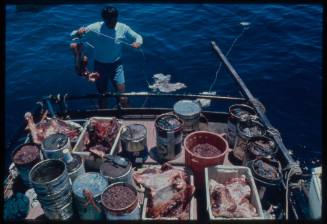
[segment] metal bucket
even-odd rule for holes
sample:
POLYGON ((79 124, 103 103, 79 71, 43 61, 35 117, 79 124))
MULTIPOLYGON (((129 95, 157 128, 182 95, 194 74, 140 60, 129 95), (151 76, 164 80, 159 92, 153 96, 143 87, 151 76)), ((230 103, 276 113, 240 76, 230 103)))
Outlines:
POLYGON ((278 203, 278 197, 275 196, 281 193, 282 182, 281 163, 276 160, 269 159, 265 158, 262 158, 249 161, 248 161, 247 165, 251 170, 255 180, 259 195, 261 201, 265 202, 264 208, 267 208, 270 203, 274 204, 278 203))
POLYGON ((243 163, 244 167, 246 165, 248 161, 261 158, 271 158, 276 154, 277 150, 276 144, 274 140, 272 138, 265 136, 256 136, 249 139, 247 145, 244 156, 243 163))
POLYGON ((265 135, 266 131, 265 127, 259 122, 250 120, 246 122, 241 122, 237 124, 237 135, 235 141, 235 145, 233 149, 233 155, 237 162, 237 166, 243 162, 248 141, 252 137, 265 135))
POLYGON ((134 163, 141 163, 145 162, 148 157, 147 140, 147 130, 145 126, 141 124, 130 124, 132 125, 128 125, 121 135, 121 143, 123 151, 126 155, 129 160, 134 163))
POLYGON ((41 151, 39 145, 38 145, 34 143, 28 143, 20 145, 12 152, 13 153, 11 157, 18 171, 20 177, 23 183, 26 187, 32 187, 32 186, 29 179, 29 173, 33 166, 39 162, 41 161, 42 157, 41 151))
POLYGON ((175 115, 168 114, 164 114, 159 116, 155 121, 156 134, 157 150, 156 155, 159 160, 165 161, 174 159, 181 151, 183 125, 183 121, 175 115))
POLYGON ((230 148, 233 148, 235 144, 235 139, 237 135, 237 123, 242 122, 244 122, 248 120, 254 120, 259 119, 257 118, 255 109, 247 105, 243 104, 236 104, 229 107, 229 115, 227 123, 227 137, 228 143, 230 148))
POLYGON ((102 193, 108 185, 107 180, 103 176, 98 173, 92 172, 88 172, 76 178, 72 185, 73 190, 75 206, 78 211, 81 220, 101 220, 104 216, 102 211, 99 212, 92 204, 93 203, 88 203, 88 200, 83 192, 84 189, 91 193, 96 206, 101 209, 101 205, 100 201, 102 193), (84 206, 87 202, 88 204, 84 206))
POLYGON ((64 156, 62 151, 65 149, 71 149, 71 144, 69 139, 67 135, 61 133, 57 133, 49 136, 45 139, 43 140, 42 145, 42 150, 44 154, 45 158, 50 159, 58 159, 63 160, 63 158, 64 156))
POLYGON ((184 123, 183 126, 183 131, 187 132, 191 132, 199 129, 199 125, 201 109, 201 106, 197 103, 193 101, 189 100, 180 100, 174 104, 174 111, 177 116, 182 119, 184 123))
MULTIPOLYGON (((101 197, 101 202, 105 210, 107 220, 139 220, 141 212, 140 211, 140 207, 138 201, 138 195, 136 189, 132 185, 120 182, 109 185, 102 194, 101 197), (113 190, 118 187, 125 188, 129 188, 135 195, 135 199, 133 198, 131 199, 129 204, 122 208, 114 208, 107 204, 106 197, 110 197, 110 195, 113 195, 113 190)), ((124 197, 120 194, 128 192, 128 189, 124 189, 126 190, 121 190, 121 192, 113 197, 115 197, 115 200, 120 201, 125 199, 128 197, 124 197)))
POLYGON ((51 220, 66 220, 72 218, 73 214, 71 187, 65 163, 63 161, 48 159, 40 162, 33 167, 29 174, 30 180, 35 191, 38 199, 43 209, 46 216, 51 220))
POLYGON ((100 170, 101 175, 107 179, 109 185, 110 184, 117 182, 125 182, 131 184, 132 184, 132 163, 123 157, 118 156, 114 155, 112 160, 107 160, 101 165, 100 170), (128 165, 124 166, 123 166, 116 162, 115 163, 116 159, 122 159, 126 161, 128 165))

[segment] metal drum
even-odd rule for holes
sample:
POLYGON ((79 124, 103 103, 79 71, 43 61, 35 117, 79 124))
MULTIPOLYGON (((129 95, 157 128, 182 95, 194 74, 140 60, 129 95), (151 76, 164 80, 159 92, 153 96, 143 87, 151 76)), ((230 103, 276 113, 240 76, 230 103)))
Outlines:
POLYGON ((75 154, 71 154, 69 150, 68 149, 64 149, 63 151, 64 157, 64 161, 66 164, 67 169, 69 177, 71 181, 71 183, 79 176, 85 173, 85 170, 83 161, 81 157, 81 156, 75 154))
POLYGON ((199 125, 201 109, 201 106, 197 103, 193 101, 189 100, 180 100, 174 104, 174 111, 177 116, 182 119, 184 123, 183 127, 183 131, 187 132, 191 132, 197 130, 199 130, 199 125))
POLYGON ((259 122, 250 120, 246 122, 241 122, 237 124, 237 135, 235 141, 235 145, 233 149, 233 155, 235 159, 236 157, 237 163, 242 163, 244 159, 245 152, 247 145, 249 139, 256 136, 260 136, 265 135, 266 131, 265 127, 259 122))
POLYGON ((251 170, 254 177, 260 198, 263 203, 263 207, 267 210, 270 204, 276 204, 278 201, 278 196, 276 199, 276 195, 282 194, 282 180, 281 165, 279 161, 273 159, 263 158, 252 160, 247 162, 247 165, 251 170))
POLYGON ((102 193, 108 185, 107 181, 101 174, 93 172, 88 172, 76 178, 72 185, 73 190, 75 206, 78 211, 81 220, 101 220, 104 216, 101 207, 100 201, 102 193), (91 202, 94 201, 94 204, 91 202))
POLYGON ((101 195, 101 202, 105 210, 107 220, 140 220, 140 206, 138 202, 138 195, 136 189, 132 185, 120 182, 109 185, 101 195))
POLYGON ((57 133, 49 136, 42 142, 42 150, 44 154, 45 158, 50 159, 58 159, 63 160, 63 158, 64 156, 62 151, 65 149, 71 149, 71 144, 69 139, 67 135, 61 133, 57 133))
POLYGON ((48 219, 52 220, 67 220, 72 218, 73 214, 72 197, 71 186, 64 161, 48 159, 40 162, 33 167, 29 174, 30 180, 35 191, 38 199, 45 214, 48 219))
POLYGON ((160 116, 155 120, 156 134, 157 149, 156 156, 159 160, 166 161, 174 159, 181 151, 183 125, 183 121, 175 115, 165 114, 160 116))
POLYGON ((229 115, 227 123, 227 139, 230 147, 233 148, 235 143, 235 139, 237 134, 237 123, 242 122, 244 122, 248 120, 254 120, 259 119, 257 118, 255 109, 247 105, 243 104, 236 104, 229 107, 229 115))
POLYGON ((100 167, 100 171, 101 175, 107 179, 109 185, 110 184, 117 182, 121 182, 132 183, 132 166, 131 162, 126 159, 126 158, 114 155, 116 156, 110 156, 111 160, 106 160, 100 167))
POLYGON ((29 173, 33 166, 42 160, 41 151, 39 145, 38 145, 34 143, 27 143, 19 146, 13 151, 12 156, 12 161, 14 162, 15 166, 17 169, 20 177, 23 183, 26 187, 30 187, 32 186, 29 179, 29 173))
POLYGON ((141 163, 145 162, 148 157, 147 138, 147 131, 145 126, 141 124, 132 124, 127 126, 126 125, 126 129, 124 129, 121 135, 121 143, 123 151, 126 156, 131 162, 136 163, 141 163))

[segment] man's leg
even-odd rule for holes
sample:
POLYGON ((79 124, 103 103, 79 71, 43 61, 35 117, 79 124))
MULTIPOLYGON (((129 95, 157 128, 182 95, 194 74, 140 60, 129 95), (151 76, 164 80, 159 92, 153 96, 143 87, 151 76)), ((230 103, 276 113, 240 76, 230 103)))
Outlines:
MULTIPOLYGON (((122 63, 115 68, 115 74, 114 78, 113 83, 116 89, 119 93, 124 93, 125 91, 125 84, 124 71, 122 63)), ((119 97, 119 102, 122 107, 128 107, 128 98, 126 97, 119 97)))
MULTIPOLYGON (((96 61, 95 60, 94 65, 95 71, 99 73, 100 75, 99 79, 97 79, 95 83, 96 85, 96 87, 99 93, 102 94, 107 92, 108 80, 108 71, 106 71, 107 69, 105 65, 96 61)), ((108 104, 107 99, 106 97, 100 97, 98 101, 98 105, 100 109, 102 109, 107 108, 108 104)))

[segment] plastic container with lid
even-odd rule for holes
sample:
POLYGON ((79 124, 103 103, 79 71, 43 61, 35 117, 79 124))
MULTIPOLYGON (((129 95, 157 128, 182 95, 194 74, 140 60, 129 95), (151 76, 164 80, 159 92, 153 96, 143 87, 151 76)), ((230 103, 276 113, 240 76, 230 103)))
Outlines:
POLYGON ((101 199, 101 195, 104 190, 108 185, 107 181, 101 174, 93 172, 88 172, 76 178, 72 185, 73 190, 75 205, 78 211, 80 219, 85 220, 100 220, 104 217, 103 213, 101 209, 101 205, 100 201, 101 199), (93 199, 94 205, 92 202, 93 199))
POLYGON ((174 111, 177 116, 182 119, 184 123, 183 126, 183 131, 188 132, 194 131, 199 129, 200 114, 201 112, 201 106, 197 103, 193 101, 189 100, 180 100, 174 104, 174 111))

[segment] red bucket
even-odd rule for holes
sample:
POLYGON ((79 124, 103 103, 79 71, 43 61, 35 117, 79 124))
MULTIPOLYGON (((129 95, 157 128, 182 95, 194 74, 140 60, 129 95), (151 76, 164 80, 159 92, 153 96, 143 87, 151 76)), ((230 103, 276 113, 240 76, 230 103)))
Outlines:
POLYGON ((220 134, 204 131, 198 131, 190 134, 186 136, 184 140, 183 145, 185 149, 185 162, 187 167, 191 168, 194 174, 195 178, 195 183, 196 187, 200 189, 204 187, 204 168, 211 166, 220 165, 224 163, 225 155, 228 150, 228 142, 223 138, 224 134, 220 134), (208 144, 217 148, 221 153, 215 156, 208 157, 204 157, 198 154, 195 154, 193 148, 201 144, 208 144))

